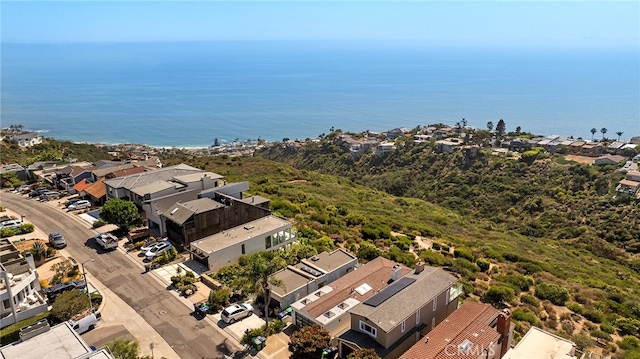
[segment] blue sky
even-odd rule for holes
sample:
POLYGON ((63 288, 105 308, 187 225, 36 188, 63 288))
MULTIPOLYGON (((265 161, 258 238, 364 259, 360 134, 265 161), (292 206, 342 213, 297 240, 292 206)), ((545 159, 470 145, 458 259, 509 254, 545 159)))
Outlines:
POLYGON ((127 2, 123 1, 4 1, 0 1, 2 42, 56 43, 73 42, 168 41, 248 40, 417 40, 427 43, 487 46, 607 46, 640 47, 640 1, 615 2, 609 1, 531 1, 420 1, 406 2, 324 1, 246 2, 196 1, 192 2, 148 1, 127 2))

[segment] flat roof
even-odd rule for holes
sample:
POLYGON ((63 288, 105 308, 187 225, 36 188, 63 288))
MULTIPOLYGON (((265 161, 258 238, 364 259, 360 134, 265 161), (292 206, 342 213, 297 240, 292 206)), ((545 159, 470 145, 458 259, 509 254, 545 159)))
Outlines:
POLYGON ((172 188, 176 188, 178 185, 175 183, 166 181, 162 181, 158 180, 160 181, 155 181, 135 188, 130 191, 140 196, 145 196, 143 195, 154 193, 168 189, 172 188))
POLYGON ((525 357, 529 359, 545 359, 549 358, 562 359, 575 359, 575 344, 568 340, 555 335, 536 327, 531 327, 525 335, 515 347, 507 351, 503 359, 516 359, 525 357))
POLYGON ((304 286, 309 282, 313 280, 287 267, 280 271, 275 274, 274 277, 279 280, 283 282, 283 287, 277 286, 272 286, 272 292, 277 294, 283 296, 296 290, 304 286))
POLYGON ((380 304, 376 306, 364 304, 359 305, 352 309, 350 313, 362 316, 376 323, 383 330, 387 332, 428 302, 433 298, 454 284, 458 280, 454 276, 439 268, 425 266, 424 270, 420 274, 410 273, 402 278, 414 278, 415 282, 402 289, 380 304))
POLYGON ((0 348, 0 353, 4 359, 40 359, 45 358, 68 359, 73 359, 85 354, 91 353, 91 349, 87 344, 71 327, 66 321, 53 327, 48 331, 38 335, 25 341, 13 343, 0 348))
POLYGON ((323 252, 313 257, 306 259, 301 260, 301 263, 314 267, 316 267, 328 273, 349 263, 357 259, 356 257, 343 250, 339 248, 331 252, 323 252))
POLYGON ((195 182, 199 182, 202 178, 203 177, 208 177, 214 179, 219 179, 223 178, 223 176, 212 172, 202 172, 198 173, 194 173, 176 176, 174 178, 175 180, 186 183, 195 182))
POLYGON ((267 216, 218 233, 193 242, 191 243, 191 247, 196 249, 202 252, 210 254, 219 250, 261 235, 274 232, 280 229, 284 229, 291 228, 291 223, 281 218, 271 215, 267 216))
POLYGON ((105 184, 114 188, 122 188, 131 189, 146 185, 147 184, 159 181, 169 181, 177 176, 185 175, 193 173, 205 173, 205 171, 199 169, 185 164, 179 164, 179 165, 163 168, 152 171, 121 177, 106 180, 105 184))

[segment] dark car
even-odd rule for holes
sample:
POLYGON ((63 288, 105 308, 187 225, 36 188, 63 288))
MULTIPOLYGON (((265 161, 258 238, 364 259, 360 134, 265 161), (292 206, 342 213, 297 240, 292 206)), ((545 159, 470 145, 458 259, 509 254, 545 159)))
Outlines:
POLYGON ((38 198, 43 194, 46 192, 50 191, 49 189, 45 188, 39 188, 29 192, 28 196, 31 198, 38 198))
POLYGON ((82 280, 73 282, 66 282, 54 285, 54 286, 47 288, 43 290, 52 304, 57 296, 65 292, 70 291, 75 289, 86 290, 86 283, 82 280))

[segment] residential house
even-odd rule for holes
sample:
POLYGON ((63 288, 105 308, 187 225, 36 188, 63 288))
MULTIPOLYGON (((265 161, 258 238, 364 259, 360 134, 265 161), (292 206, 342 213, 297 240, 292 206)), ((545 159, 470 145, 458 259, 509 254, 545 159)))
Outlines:
POLYGON ((89 345, 71 326, 67 321, 54 326, 51 328, 45 318, 20 330, 21 340, 6 345, 0 348, 0 356, 4 359, 31 359, 54 358, 77 359, 113 359, 111 353, 106 349, 97 350, 89 345))
POLYGON ((449 136, 453 131, 454 130, 450 127, 446 126, 437 129, 433 131, 433 136, 437 139, 443 139, 449 137, 449 136))
POLYGON ((531 327, 522 339, 518 343, 515 347, 506 352, 503 359, 518 359, 522 358, 535 359, 545 359, 549 358, 560 359, 578 359, 585 358, 585 354, 577 349, 575 343, 571 341, 545 331, 536 327, 531 327))
POLYGON ((375 151, 375 156, 381 156, 394 151, 396 147, 394 142, 383 142, 379 144, 378 144, 375 151))
POLYGON ((100 206, 104 204, 106 200, 106 188, 104 182, 106 178, 102 177, 95 182, 88 185, 82 189, 81 194, 85 197, 95 206, 100 206))
POLYGON ((440 153, 453 153, 458 148, 463 145, 463 141, 460 139, 454 138, 450 138, 452 139, 444 140, 440 140, 436 141, 437 149, 436 151, 440 153))
POLYGON ((379 141, 375 139, 363 139, 352 144, 352 145, 349 149, 350 157, 352 160, 356 160, 366 153, 370 149, 378 145, 379 141))
POLYGON ((323 252, 308 259, 304 259, 294 265, 290 265, 273 275, 274 278, 279 280, 284 285, 280 286, 274 286, 271 291, 271 296, 273 303, 283 309, 288 307, 294 302, 323 286, 333 282, 354 270, 357 262, 357 258, 342 249, 337 249, 331 252, 323 252))
POLYGON ((395 128, 391 130, 390 130, 385 133, 385 139, 388 140, 393 140, 404 135, 405 133, 409 132, 409 130, 405 128, 395 128))
POLYGON ((222 182, 222 176, 214 173, 204 171, 184 164, 178 165, 122 177, 108 179, 104 181, 106 188, 107 196, 107 200, 111 198, 119 198, 129 200, 136 204, 141 208, 144 201, 182 191, 194 189, 203 190, 219 186, 222 182))
POLYGON ((616 195, 621 196, 628 195, 626 196, 636 197, 640 198, 640 172, 636 171, 628 171, 624 179, 620 181, 616 188, 616 195))
MULTIPOLYGON (((269 200, 260 196, 255 196, 247 198, 241 198, 242 194, 234 191, 248 189, 248 182, 244 182, 220 187, 207 191, 200 192, 197 199, 179 203, 165 209, 160 215, 159 227, 164 228, 169 239, 174 242, 186 247, 194 241, 270 215, 269 200), (225 189, 229 193, 236 196, 224 194, 225 189)), ((147 216, 147 220, 152 220, 152 213, 147 216)))
POLYGON ((349 309, 373 296, 392 282, 392 278, 396 279, 411 272, 409 268, 382 257, 379 257, 371 261, 338 279, 312 292, 292 304, 292 323, 299 327, 317 325, 327 330, 331 336, 335 336, 349 329, 351 325, 349 309))
POLYGON ((418 144, 420 143, 431 142, 429 141, 433 138, 432 137, 431 135, 423 134, 417 134, 415 135, 414 136, 414 143, 418 144))
POLYGON ((349 330, 338 336, 340 357, 345 357, 351 352, 360 348, 373 348, 382 359, 396 359, 418 341, 421 334, 426 334, 432 330, 458 308, 458 298, 462 293, 461 286, 456 286, 457 278, 440 268, 417 265, 415 271, 393 280, 392 283, 369 298, 349 310, 351 325, 349 330))
POLYGON ((587 156, 596 157, 602 155, 604 148, 602 144, 600 143, 587 143, 581 147, 581 154, 587 156))
MULTIPOLYGON (((466 302, 432 330, 427 335, 416 342, 410 349, 400 356, 400 359, 446 359, 450 358, 497 359, 502 358, 510 348, 513 331, 515 326, 511 321, 511 314, 507 311, 502 312, 487 304, 466 302)), ((520 358, 529 357, 525 355, 520 358)))
POLYGON ((168 215, 175 207, 178 203, 184 203, 198 199, 199 190, 188 190, 185 191, 174 193, 143 202, 142 210, 143 210, 146 216, 146 225, 154 236, 161 237, 167 237, 166 219, 162 216, 168 215))
POLYGON ((20 180, 23 181, 27 181, 29 178, 29 174, 27 170, 25 168, 18 164, 9 164, 1 166, 0 167, 0 177, 3 177, 3 174, 8 173, 15 173, 16 177, 20 180))
POLYGON ((616 154, 621 154, 622 152, 622 150, 625 145, 625 143, 620 141, 615 141, 613 142, 607 146, 607 150, 609 153, 616 154))
POLYGON ((587 143, 588 142, 584 141, 579 140, 574 142, 570 145, 570 151, 575 154, 581 154, 582 152, 582 146, 586 145, 587 143))
POLYGON ((54 187, 73 193, 74 193, 74 185, 84 179, 91 180, 92 182, 92 171, 94 168, 91 163, 82 163, 74 164, 54 169, 53 183, 54 187))
POLYGON ((38 275, 32 254, 21 255, 20 251, 7 239, 0 239, 0 299, 2 302, 0 314, 0 329, 20 321, 37 315, 47 311, 47 303, 46 298, 42 293, 38 275))
POLYGON ((38 133, 32 132, 21 132, 23 133, 9 135, 11 142, 15 143, 21 147, 30 147, 42 143, 43 138, 38 133))
POLYGON ((158 161, 154 158, 149 160, 141 162, 127 162, 127 163, 119 161, 99 161, 94 164, 96 168, 92 173, 94 182, 100 178, 104 177, 109 178, 125 177, 125 176, 137 174, 154 170, 158 168, 158 161))
POLYGON ((225 266, 235 263, 243 255, 256 253, 262 251, 275 251, 281 248, 287 248, 297 240, 290 222, 276 216, 270 215, 201 239, 190 243, 190 249, 191 257, 206 265, 210 271, 215 271, 225 266))
POLYGON ((513 151, 522 152, 529 150, 536 144, 534 142, 533 144, 528 140, 530 139, 522 138, 517 138, 510 140, 508 143, 508 148, 513 151))
POLYGON ((630 144, 640 145, 640 136, 633 136, 629 141, 630 144))
POLYGON ((609 164, 618 165, 618 164, 626 159, 625 157, 619 155, 615 155, 607 154, 594 159, 593 163, 591 164, 598 165, 605 165, 609 164))

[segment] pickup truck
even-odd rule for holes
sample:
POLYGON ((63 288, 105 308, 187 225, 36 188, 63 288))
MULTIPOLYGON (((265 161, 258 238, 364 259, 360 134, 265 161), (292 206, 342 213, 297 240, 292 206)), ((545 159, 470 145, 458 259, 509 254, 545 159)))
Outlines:
POLYGON ((110 233, 101 233, 95 236, 96 243, 97 242, 103 249, 107 250, 110 249, 114 249, 118 247, 118 238, 112 234, 110 233))

